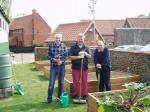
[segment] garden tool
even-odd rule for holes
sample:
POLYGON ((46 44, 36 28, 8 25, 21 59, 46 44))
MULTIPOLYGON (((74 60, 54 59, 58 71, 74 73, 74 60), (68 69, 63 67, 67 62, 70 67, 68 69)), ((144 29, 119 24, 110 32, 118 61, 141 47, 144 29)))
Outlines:
POLYGON ((14 83, 15 81, 14 87, 18 94, 19 93, 20 95, 24 95, 24 92, 20 84, 16 82, 15 76, 14 75, 14 71, 12 63, 12 60, 11 62, 12 70, 12 74, 14 77, 14 83))
POLYGON ((97 68, 98 76, 97 75, 98 81, 98 92, 99 90, 100 80, 100 76, 101 68, 97 68))
MULTIPOLYGON (((82 85, 82 76, 83 72, 82 74, 83 70, 83 58, 81 58, 81 65, 80 78, 80 87, 79 98, 77 99, 73 99, 73 103, 76 104, 86 104, 86 100, 81 99, 82 85)), ((83 57, 84 57, 84 55, 80 55, 83 57)))
POLYGON ((57 98, 59 102, 61 107, 64 108, 68 107, 69 105, 69 96, 67 92, 63 92, 61 96, 59 97, 61 98, 57 98))

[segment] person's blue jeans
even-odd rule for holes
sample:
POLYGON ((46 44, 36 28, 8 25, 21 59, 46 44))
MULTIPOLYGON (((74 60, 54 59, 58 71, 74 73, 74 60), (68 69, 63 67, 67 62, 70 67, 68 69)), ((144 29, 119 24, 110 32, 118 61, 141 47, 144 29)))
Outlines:
POLYGON ((50 71, 49 85, 48 90, 48 96, 47 100, 50 101, 52 101, 52 97, 54 89, 55 79, 56 81, 56 77, 58 74, 58 97, 60 97, 63 91, 63 86, 65 71, 65 65, 56 66, 58 65, 56 65, 54 66, 55 65, 51 66, 50 71))

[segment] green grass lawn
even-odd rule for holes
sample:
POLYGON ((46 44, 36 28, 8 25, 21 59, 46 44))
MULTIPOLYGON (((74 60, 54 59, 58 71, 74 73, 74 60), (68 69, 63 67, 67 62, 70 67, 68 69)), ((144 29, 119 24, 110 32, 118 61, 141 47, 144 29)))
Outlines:
MULTIPOLYGON (((14 70, 14 73, 13 80, 15 80, 20 83, 23 88, 25 92, 25 94, 26 95, 22 96, 16 93, 14 93, 13 97, 7 99, 1 100, 0 101, 0 112, 87 112, 87 105, 85 104, 72 104, 72 102, 70 99, 70 104, 68 108, 61 108, 58 102, 55 100, 50 104, 48 104, 42 103, 46 101, 47 97, 47 95, 48 81, 44 79, 43 72, 36 71, 35 69, 35 65, 33 64, 25 64, 21 65, 21 64, 19 65, 15 65, 13 66, 14 70)), ((57 85, 56 83, 54 96, 57 97, 57 85)))

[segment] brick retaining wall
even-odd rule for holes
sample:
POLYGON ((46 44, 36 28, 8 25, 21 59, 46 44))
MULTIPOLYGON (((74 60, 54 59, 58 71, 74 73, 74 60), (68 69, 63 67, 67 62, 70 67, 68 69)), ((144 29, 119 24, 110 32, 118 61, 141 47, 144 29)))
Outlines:
POLYGON ((146 82, 150 81, 150 53, 136 53, 130 52, 116 51, 110 50, 111 59, 112 67, 113 70, 117 69, 123 71, 132 73, 140 75, 141 80, 142 82, 146 82))

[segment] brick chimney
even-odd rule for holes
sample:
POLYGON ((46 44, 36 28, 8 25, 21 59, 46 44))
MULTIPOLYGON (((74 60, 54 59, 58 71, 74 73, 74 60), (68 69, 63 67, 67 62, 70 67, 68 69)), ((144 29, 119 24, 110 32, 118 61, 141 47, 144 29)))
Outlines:
POLYGON ((33 9, 32 12, 32 29, 33 41, 35 38, 35 28, 36 16, 37 13, 36 9, 33 9))
POLYGON ((32 11, 32 15, 36 15, 37 12, 36 9, 33 9, 32 11))

